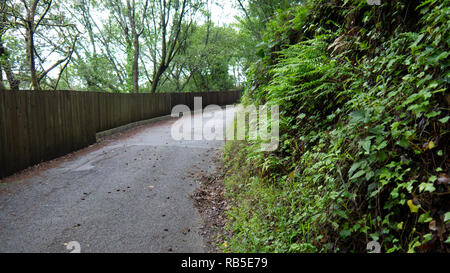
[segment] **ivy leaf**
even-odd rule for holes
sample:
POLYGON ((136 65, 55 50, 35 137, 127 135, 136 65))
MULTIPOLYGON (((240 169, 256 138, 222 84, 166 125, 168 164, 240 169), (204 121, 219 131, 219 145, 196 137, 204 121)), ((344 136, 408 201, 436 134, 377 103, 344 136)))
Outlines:
POLYGON ((397 143, 397 144, 405 149, 408 149, 409 147, 408 141, 407 141, 405 137, 402 137, 397 143))
POLYGON ((364 121, 365 120, 366 112, 362 110, 358 110, 360 111, 355 111, 349 114, 351 118, 350 122, 353 123, 359 123, 364 121))
POLYGON ((374 176, 374 172, 372 171, 370 171, 366 173, 366 177, 365 177, 368 182, 371 178, 375 177, 374 176))
POLYGON ((446 212, 444 216, 444 222, 446 225, 448 221, 449 223, 450 219, 450 212, 446 212))
POLYGON ((441 119, 439 119, 439 122, 444 123, 444 124, 447 123, 450 118, 450 116, 446 116, 448 117, 445 117, 441 119))
POLYGON ((441 111, 433 111, 427 114, 426 115, 427 118, 432 118, 440 115, 441 113, 441 111))
POLYGON ((421 223, 427 223, 432 221, 432 219, 429 215, 429 212, 425 213, 424 213, 419 216, 418 222, 421 223))
POLYGON ((359 171, 350 178, 350 180, 356 179, 362 176, 363 174, 364 176, 365 171, 363 170, 361 170, 359 171))
POLYGON ((355 162, 351 167, 349 170, 348 174, 350 175, 348 176, 352 176, 354 172, 355 171, 360 167, 362 163, 361 162, 360 160, 359 162, 355 162))
POLYGON ((434 183, 421 183, 419 186, 419 191, 422 192, 434 192, 436 189, 433 184, 434 183))
POLYGON ((344 239, 350 236, 351 234, 351 230, 343 230, 340 232, 340 236, 344 239))
POLYGON ((306 114, 302 113, 300 114, 296 117, 300 120, 306 117, 306 114))
POLYGON ((367 138, 365 139, 361 141, 360 140, 360 144, 365 151, 367 155, 370 151, 371 141, 369 138, 367 138))

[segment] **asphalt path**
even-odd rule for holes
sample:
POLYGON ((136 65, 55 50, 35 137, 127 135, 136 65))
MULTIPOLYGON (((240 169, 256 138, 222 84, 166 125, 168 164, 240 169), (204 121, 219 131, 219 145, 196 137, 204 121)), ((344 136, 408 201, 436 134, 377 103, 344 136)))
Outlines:
MULTIPOLYGON (((58 159, 46 170, 29 171, 28 175, 15 175, 0 182, 0 252, 27 252, 66 253, 78 250, 83 253, 100 252, 134 252, 145 253, 190 252, 202 253, 206 251, 204 240, 201 230, 203 224, 190 196, 199 185, 195 174, 209 175, 217 169, 214 159, 224 144, 224 141, 190 140, 173 140, 171 133, 171 129, 176 120, 168 120, 145 126, 136 134, 97 144, 71 158, 58 159)), ((207 118, 197 114, 194 119, 201 119, 205 122, 222 122, 222 120, 212 117, 207 118)), ((231 114, 232 110, 222 110, 225 116, 231 114)))

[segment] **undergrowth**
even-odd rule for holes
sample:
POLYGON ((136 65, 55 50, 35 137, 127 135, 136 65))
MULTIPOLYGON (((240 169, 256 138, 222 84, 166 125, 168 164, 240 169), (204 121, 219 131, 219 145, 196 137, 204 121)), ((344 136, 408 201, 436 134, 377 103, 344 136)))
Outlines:
POLYGON ((383 252, 450 252, 449 145, 449 107, 450 103, 448 61, 450 38, 449 1, 382 1, 382 6, 370 6, 364 1, 316 1, 312 4, 297 6, 282 12, 267 25, 267 30, 258 52, 260 59, 249 71, 248 87, 243 99, 244 104, 257 104, 280 105, 280 148, 274 152, 260 152, 258 141, 228 142, 226 149, 227 175, 225 180, 226 192, 234 207, 228 213, 228 228, 232 234, 223 247, 225 251, 238 252, 366 252, 368 242, 375 241, 380 244, 383 252))

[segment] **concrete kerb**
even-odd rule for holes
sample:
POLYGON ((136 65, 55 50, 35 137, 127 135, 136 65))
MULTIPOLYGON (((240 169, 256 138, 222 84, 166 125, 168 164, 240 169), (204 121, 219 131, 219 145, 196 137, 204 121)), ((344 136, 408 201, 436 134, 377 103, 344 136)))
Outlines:
MULTIPOLYGON (((104 131, 96 133, 96 142, 100 142, 102 138, 116 134, 134 128, 152 123, 174 119, 178 119, 180 117, 173 117, 170 115, 167 115, 150 119, 135 122, 131 123, 121 126, 104 131)), ((201 110, 194 111, 190 111, 192 115, 204 113, 204 109, 201 110)), ((226 109, 226 106, 220 106, 221 109, 226 109)), ((234 107, 237 104, 233 104, 234 107)))
POLYGON ((174 119, 171 115, 167 115, 150 119, 135 122, 131 123, 121 126, 104 131, 96 133, 96 141, 99 142, 102 138, 118 133, 134 128, 152 123, 174 119))

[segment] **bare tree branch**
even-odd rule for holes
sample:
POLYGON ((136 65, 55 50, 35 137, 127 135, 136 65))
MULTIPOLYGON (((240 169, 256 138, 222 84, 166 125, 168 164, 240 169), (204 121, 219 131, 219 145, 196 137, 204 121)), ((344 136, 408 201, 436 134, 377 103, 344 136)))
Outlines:
POLYGON ((77 41, 78 37, 77 35, 74 39, 72 46, 72 47, 68 53, 65 57, 59 60, 49 68, 45 71, 39 76, 39 81, 41 81, 48 73, 71 57, 73 53, 75 46, 75 45, 77 41))

